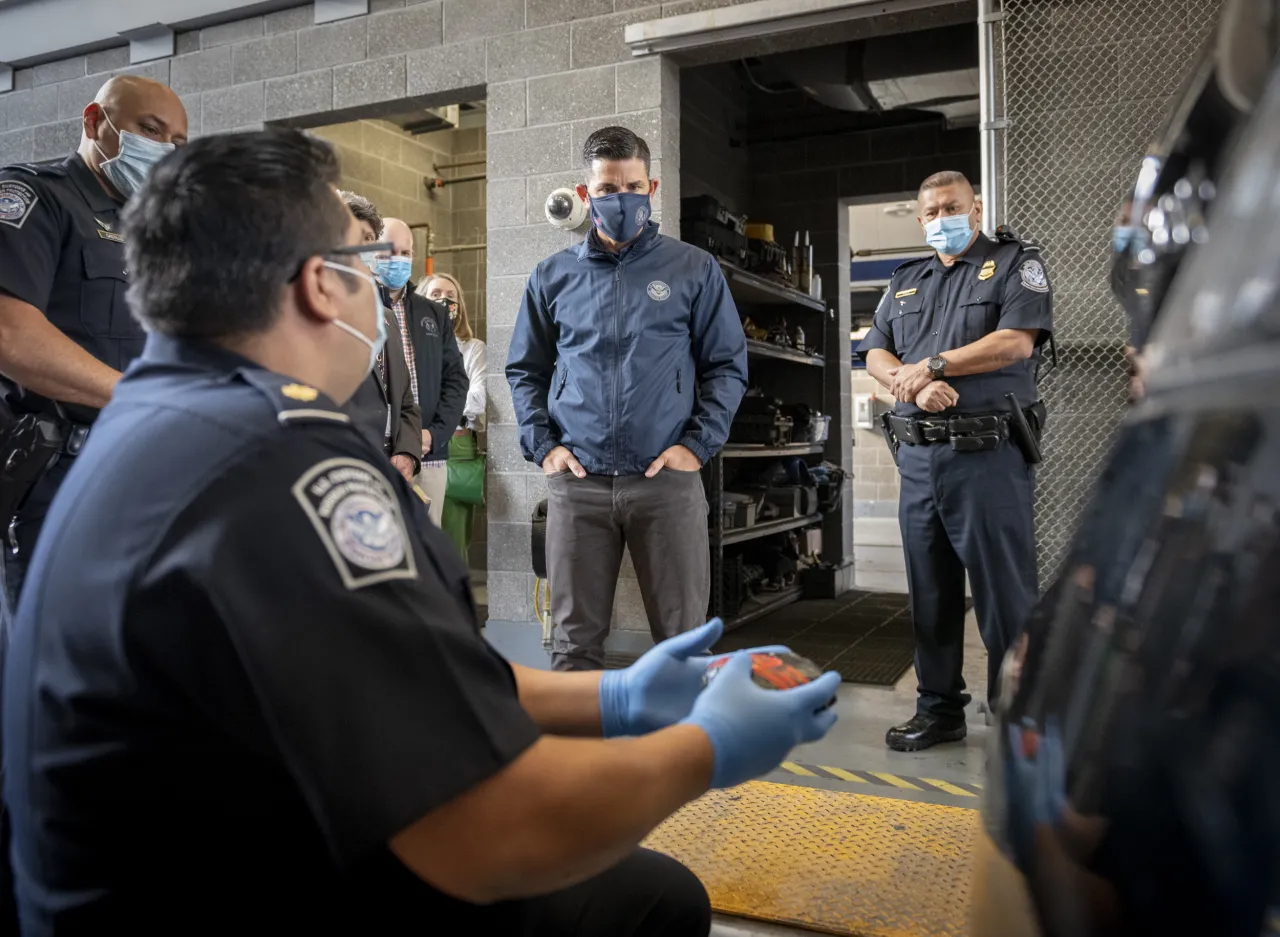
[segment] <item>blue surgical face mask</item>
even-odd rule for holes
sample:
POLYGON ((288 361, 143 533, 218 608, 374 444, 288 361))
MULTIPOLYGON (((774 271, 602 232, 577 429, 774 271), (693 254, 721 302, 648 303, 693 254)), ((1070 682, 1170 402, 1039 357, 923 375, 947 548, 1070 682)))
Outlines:
POLYGON ((340 273, 356 276, 368 282, 372 289, 376 330, 376 339, 371 339, 362 332, 347 323, 337 319, 333 320, 332 324, 354 337, 369 347, 369 362, 368 371, 372 371, 376 365, 378 356, 387 339, 387 328, 376 281, 372 276, 351 267, 325 260, 324 265, 340 273))
POLYGON ((94 145, 104 160, 99 167, 108 180, 126 199, 130 198, 141 186, 155 166, 162 158, 175 149, 174 143, 161 143, 128 131, 119 131, 103 109, 103 115, 110 127, 116 131, 119 141, 119 149, 116 157, 107 159, 105 153, 95 140, 94 145))
POLYGON ((1118 226, 1113 229, 1113 249, 1116 254, 1123 254, 1133 240, 1134 231, 1132 227, 1126 226, 1118 226))
POLYGON ((388 258, 380 258, 376 265, 376 272, 379 280, 389 289, 398 290, 404 287, 410 278, 412 265, 412 259, 396 256, 388 258))
POLYGON ((593 222, 600 232, 614 242, 625 243, 635 239, 643 230, 651 214, 651 202, 649 193, 624 193, 590 198, 590 211, 593 222))
POLYGON ((928 222, 925 227, 926 243, 940 253, 950 256, 957 256, 969 245, 974 233, 969 221, 971 212, 963 215, 943 216, 928 222))

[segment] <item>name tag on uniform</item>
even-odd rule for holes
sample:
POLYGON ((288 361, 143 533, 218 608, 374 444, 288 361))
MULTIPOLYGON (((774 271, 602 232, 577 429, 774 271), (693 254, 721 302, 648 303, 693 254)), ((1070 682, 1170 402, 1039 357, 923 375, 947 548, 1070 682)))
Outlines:
POLYGON ((895 293, 895 298, 901 298, 914 295, 918 292, 918 288, 912 288, 910 289, 902 290, 895 293))
POLYGON ((98 230, 97 234, 100 238, 117 243, 124 243, 126 238, 121 234, 104 230, 98 230))

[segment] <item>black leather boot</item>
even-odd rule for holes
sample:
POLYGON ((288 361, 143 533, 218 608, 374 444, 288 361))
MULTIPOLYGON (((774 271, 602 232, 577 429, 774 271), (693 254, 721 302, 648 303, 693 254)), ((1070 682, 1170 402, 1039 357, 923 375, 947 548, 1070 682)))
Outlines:
POLYGON ((950 720, 924 714, 917 714, 906 723, 891 728, 886 735, 886 744, 891 750, 903 752, 913 752, 930 748, 940 743, 958 741, 965 738, 967 731, 964 719, 950 720))

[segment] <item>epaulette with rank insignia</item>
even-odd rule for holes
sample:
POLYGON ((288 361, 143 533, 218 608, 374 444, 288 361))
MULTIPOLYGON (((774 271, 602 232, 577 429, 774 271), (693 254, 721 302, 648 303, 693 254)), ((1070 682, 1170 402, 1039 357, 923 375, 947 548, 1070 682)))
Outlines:
POLYGON ((266 370, 245 368, 238 372, 246 382, 265 394, 276 408, 278 421, 284 426, 312 422, 350 423, 349 417, 341 411, 333 400, 316 388, 266 370))
POLYGON ((934 255, 931 254, 926 256, 916 257, 905 260, 896 267, 891 275, 891 277, 896 275, 909 267, 932 260, 934 255))
POLYGON ((1032 251, 1039 252, 1039 245, 1029 239, 1021 239, 1013 229, 1007 226, 999 226, 995 233, 995 240, 1002 244, 1015 244, 1019 245, 1022 252, 1032 251))

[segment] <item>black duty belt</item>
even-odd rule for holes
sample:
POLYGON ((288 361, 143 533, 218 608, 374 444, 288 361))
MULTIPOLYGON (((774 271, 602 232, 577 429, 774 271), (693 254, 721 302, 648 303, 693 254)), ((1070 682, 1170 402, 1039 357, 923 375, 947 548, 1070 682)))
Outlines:
POLYGON ((1010 416, 1004 414, 967 416, 963 415, 940 419, 902 417, 890 414, 888 421, 895 436, 899 442, 909 445, 931 445, 971 437, 994 437, 998 439, 1008 439, 1010 416))
POLYGON ((948 443, 954 451, 976 452, 996 449, 1002 441, 1013 439, 1030 464, 1041 462, 1040 439, 1047 417, 1047 411, 1042 400, 1025 409, 1017 407, 1013 394, 1006 396, 1011 411, 1004 413, 957 415, 945 418, 905 417, 890 413, 882 415, 882 428, 896 462, 899 445, 921 446, 948 443))

